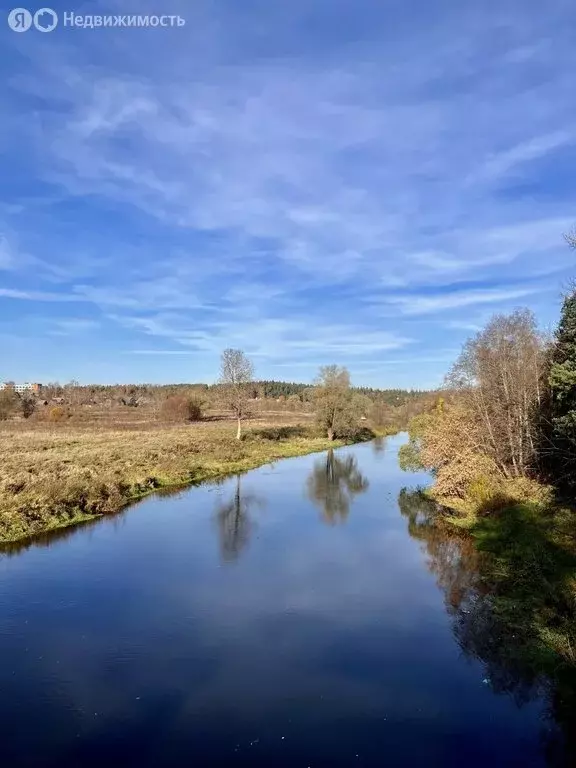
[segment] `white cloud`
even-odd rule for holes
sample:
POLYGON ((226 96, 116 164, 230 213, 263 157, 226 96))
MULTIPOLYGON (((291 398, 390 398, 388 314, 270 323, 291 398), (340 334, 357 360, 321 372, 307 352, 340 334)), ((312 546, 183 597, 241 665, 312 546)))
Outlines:
POLYGON ((5 237, 0 236, 0 270, 4 270, 13 269, 17 263, 17 259, 15 255, 12 251, 5 237))
POLYGON ((529 162, 543 157, 559 148, 576 142, 576 131, 573 127, 571 130, 558 130, 546 135, 539 136, 523 141, 509 149, 495 154, 488 158, 478 172, 476 177, 468 180, 473 181, 487 179, 494 180, 499 179, 529 162))
MULTIPOLYGON (((296 316, 284 319, 268 317, 260 323, 251 316, 245 317, 241 316, 225 321, 217 319, 202 330, 195 328, 195 321, 184 314, 165 313, 147 317, 110 315, 111 318, 131 328, 140 329, 149 335, 175 342, 191 349, 210 353, 216 357, 227 346, 243 347, 255 360, 256 364, 264 360, 274 364, 284 361, 302 362, 306 359, 318 363, 349 357, 357 361, 363 356, 380 357, 391 351, 403 348, 413 343, 410 338, 391 331, 367 331, 364 326, 322 324, 312 327, 307 319, 296 316)), ((147 350, 139 354, 149 354, 147 350)))
POLYGON ((143 349, 135 349, 131 350, 127 350, 129 354, 146 355, 192 355, 194 351, 182 349, 178 350, 165 350, 143 349))
POLYGON ((8 289, 0 288, 0 296, 12 299, 37 302, 73 302, 86 301, 83 297, 77 295, 64 293, 29 290, 8 289))
POLYGON ((392 296, 387 299, 388 303, 398 306, 400 312, 405 315, 420 315, 443 312, 449 310, 482 304, 496 304, 516 300, 537 292, 539 288, 507 289, 492 289, 460 291, 433 296, 392 296))
POLYGON ((48 330, 49 334, 55 336, 71 336, 82 335, 86 333, 97 329, 101 327, 101 323, 93 319, 76 317, 78 318, 71 318, 54 320, 48 319, 42 324, 54 326, 48 330))

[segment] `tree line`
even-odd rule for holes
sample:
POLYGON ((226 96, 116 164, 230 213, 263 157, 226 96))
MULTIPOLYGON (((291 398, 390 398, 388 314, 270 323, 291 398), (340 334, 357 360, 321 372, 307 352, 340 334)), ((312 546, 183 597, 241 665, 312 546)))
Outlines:
MULTIPOLYGON (((219 382, 211 384, 197 382, 174 384, 161 384, 135 383, 106 385, 100 384, 80 385, 76 380, 66 383, 50 382, 43 386, 40 399, 63 398, 68 401, 89 404, 94 404, 108 398, 129 400, 133 398, 161 399, 174 394, 181 394, 183 390, 207 394, 218 390, 220 386, 219 382)), ((250 394, 253 399, 281 399, 296 396, 302 402, 312 401, 313 391, 313 383, 289 382, 277 380, 256 380, 250 382, 250 394)), ((389 405, 395 406, 420 397, 427 392, 420 390, 388 389, 362 387, 353 387, 355 391, 371 398, 377 398, 389 405)))
POLYGON ((63 385, 56 382, 45 385, 38 396, 19 394, 11 390, 0 391, 0 421, 16 417, 29 418, 36 413, 35 419, 55 423, 65 423, 74 418, 89 418, 89 414, 102 411, 113 413, 118 408, 141 409, 153 418, 168 422, 192 422, 201 420, 209 412, 225 410, 241 420, 270 409, 310 415, 321 410, 320 390, 334 403, 338 400, 339 406, 333 414, 333 423, 330 433, 341 437, 351 423, 363 416, 371 423, 392 432, 406 427, 410 417, 421 411, 424 404, 430 400, 430 393, 412 390, 353 387, 347 369, 341 369, 334 377, 330 372, 334 366, 320 368, 319 377, 323 382, 323 389, 319 390, 318 377, 312 384, 257 379, 252 365, 244 351, 228 349, 222 353, 219 377, 215 383, 153 385, 149 384, 97 385, 80 385, 76 380, 63 385))

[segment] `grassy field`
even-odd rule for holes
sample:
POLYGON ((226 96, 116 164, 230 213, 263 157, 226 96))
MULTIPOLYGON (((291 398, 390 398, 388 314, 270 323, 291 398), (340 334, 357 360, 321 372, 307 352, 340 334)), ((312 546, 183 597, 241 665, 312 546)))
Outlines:
POLYGON ((224 419, 183 425, 142 424, 138 429, 97 428, 63 425, 53 426, 37 424, 32 429, 21 423, 3 427, 0 434, 0 541, 13 541, 54 528, 70 525, 95 516, 116 512, 129 503, 159 488, 197 482, 248 469, 285 457, 301 455, 341 444, 316 436, 311 426, 296 424, 294 418, 275 415, 249 424, 242 441, 234 440, 235 424, 224 419))

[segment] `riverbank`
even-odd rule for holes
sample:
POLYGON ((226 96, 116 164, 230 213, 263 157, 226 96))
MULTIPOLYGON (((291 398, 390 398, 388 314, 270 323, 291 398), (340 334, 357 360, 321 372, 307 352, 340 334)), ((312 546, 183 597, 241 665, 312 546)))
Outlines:
POLYGON ((465 500, 442 497, 434 492, 434 486, 423 492, 422 496, 435 503, 434 523, 470 542, 478 557, 477 566, 481 580, 483 594, 490 595, 492 621, 496 621, 500 632, 507 637, 510 657, 527 672, 535 676, 544 672, 553 678, 560 668, 566 667, 576 674, 576 531, 573 511, 556 505, 550 488, 532 481, 508 483, 508 492, 485 497, 472 495, 465 500))
MULTIPOLYGON (((53 529, 72 525, 102 515, 113 513, 159 489, 196 483, 251 469, 279 459, 311 453, 343 445, 343 441, 331 441, 317 436, 309 426, 268 424, 249 427, 242 442, 234 439, 235 426, 226 421, 152 428, 133 431, 106 429, 59 428, 6 432, 0 437, 0 542, 14 541, 53 529)), ((372 432, 364 429, 358 439, 370 439, 372 432)))

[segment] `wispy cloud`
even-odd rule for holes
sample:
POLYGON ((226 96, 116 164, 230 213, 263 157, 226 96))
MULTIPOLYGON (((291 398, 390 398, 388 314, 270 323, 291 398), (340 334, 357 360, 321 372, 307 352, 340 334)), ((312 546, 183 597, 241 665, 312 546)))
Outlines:
POLYGON ((54 292, 0 288, 0 297, 17 300, 36 302, 71 302, 86 301, 82 296, 71 294, 54 292))
POLYGON ((494 154, 486 160, 475 176, 469 179, 468 182, 483 180, 494 180, 499 179, 513 171, 520 171, 525 164, 548 155, 557 149, 574 143, 576 136, 576 124, 569 130, 560 130, 523 141, 508 149, 494 154))
POLYGON ((101 323, 93 319, 75 317, 66 319, 56 319, 45 323, 49 326, 48 334, 55 336, 63 336, 67 337, 74 336, 83 335, 87 333, 101 328, 101 323))
POLYGON ((253 318, 244 319, 240 317, 226 321, 217 319, 204 330, 194 329, 194 322, 185 315, 165 314, 148 317, 112 317, 126 326, 141 329, 148 335, 174 342, 198 351, 210 352, 216 358, 226 346, 242 346, 259 363, 303 360, 322 362, 334 358, 344 358, 357 359, 363 355, 380 356, 390 351, 401 349, 412 343, 410 338, 391 331, 368 331, 363 327, 351 325, 322 325, 313 329, 305 318, 293 317, 285 319, 267 318, 260 328, 254 326, 253 318))
POLYGON ((128 354, 147 355, 192 355, 194 351, 181 349, 177 350, 145 349, 136 349, 132 350, 127 350, 128 354))
POLYGON ((388 303, 398 306, 400 312, 406 315, 419 315, 442 312, 460 308, 484 304, 499 304, 526 297, 537 292, 537 288, 512 289, 514 290, 492 289, 460 291, 434 296, 418 296, 410 295, 388 297, 388 303))
MULTIPOLYGON (((190 22, 181 30, 124 32, 103 29, 91 35, 36 36, 34 48, 16 34, 6 41, 20 53, 8 80, 0 139, 10 136, 12 151, 2 156, 0 230, 1 299, 14 319, 25 311, 18 306, 85 304, 90 316, 103 317, 102 328, 85 326, 106 350, 118 341, 134 361, 158 354, 175 357, 192 349, 206 377, 213 373, 220 348, 231 345, 248 349, 263 370, 331 359, 358 365, 363 357, 397 368, 395 350, 425 351, 432 362, 438 344, 457 346, 476 323, 467 317, 473 308, 498 311, 518 302, 533 302, 545 323, 554 311, 555 286, 574 266, 562 239, 576 211, 576 195, 565 170, 576 157, 576 123, 572 94, 576 55, 571 34, 572 4, 561 0, 551 10, 531 0, 513 0, 485 15, 470 4, 430 9, 428 4, 390 16, 388 9, 369 2, 265 7, 241 12, 222 1, 187 4, 176 2, 190 22), (112 321, 118 330, 114 340, 103 327, 112 321), (168 349, 145 349, 151 337, 168 349), (312 44, 309 28, 319 29, 312 44), (543 290, 533 288, 546 275, 543 290), (440 321, 432 332, 428 319, 440 321)), ((408 361, 405 375, 419 373, 408 361)))

